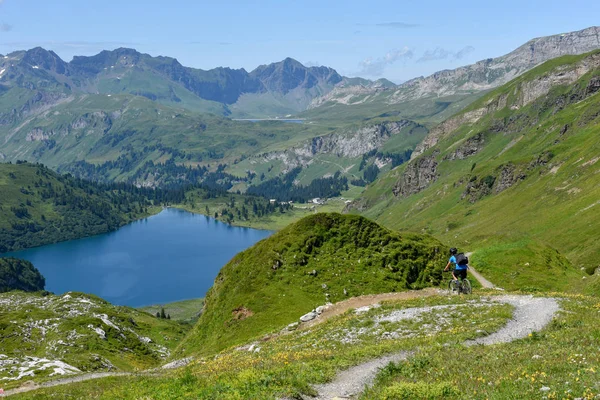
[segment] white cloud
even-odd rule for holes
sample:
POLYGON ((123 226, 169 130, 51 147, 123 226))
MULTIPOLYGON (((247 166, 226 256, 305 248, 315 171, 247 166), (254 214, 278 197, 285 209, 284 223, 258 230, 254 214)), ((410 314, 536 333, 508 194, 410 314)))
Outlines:
POLYGON ((447 59, 451 59, 458 60, 463 58, 474 51, 476 49, 472 46, 467 46, 455 52, 439 47, 433 50, 429 50, 425 51, 421 57, 416 61, 419 63, 447 59))
POLYGON ((370 57, 364 60, 359 64, 361 69, 358 74, 369 76, 381 76, 387 66, 393 64, 398 61, 406 61, 410 59, 414 56, 414 52, 408 46, 403 48, 390 51, 383 56, 376 59, 370 57))

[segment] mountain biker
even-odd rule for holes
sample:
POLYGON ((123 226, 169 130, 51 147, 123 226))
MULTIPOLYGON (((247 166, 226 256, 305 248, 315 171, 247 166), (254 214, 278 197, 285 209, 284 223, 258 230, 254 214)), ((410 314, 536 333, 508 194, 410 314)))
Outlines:
POLYGON ((453 277, 455 281, 465 280, 467 276, 468 264, 459 264, 457 261, 456 256, 459 251, 455 248, 451 248, 450 251, 451 256, 445 268, 444 267, 444 272, 448 271, 451 265, 451 264, 455 264, 455 268, 452 272, 453 277))

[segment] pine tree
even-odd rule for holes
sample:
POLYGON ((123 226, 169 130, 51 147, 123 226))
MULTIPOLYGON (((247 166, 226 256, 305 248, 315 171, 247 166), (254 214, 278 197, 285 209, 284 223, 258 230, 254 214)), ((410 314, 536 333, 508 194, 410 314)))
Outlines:
POLYGON ((161 313, 157 311, 156 313, 156 317, 159 318, 161 317, 160 314, 161 313))
POLYGON ((170 320, 171 319, 170 314, 167 314, 167 319, 170 320))
POLYGON ((160 318, 165 319, 166 319, 166 315, 164 310, 165 309, 161 307, 160 316, 160 318))

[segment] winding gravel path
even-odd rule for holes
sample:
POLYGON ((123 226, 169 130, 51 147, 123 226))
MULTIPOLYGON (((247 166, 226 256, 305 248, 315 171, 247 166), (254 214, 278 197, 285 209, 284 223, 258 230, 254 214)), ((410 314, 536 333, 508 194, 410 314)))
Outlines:
MULTIPOLYGON (((534 298, 533 296, 505 295, 491 297, 491 301, 510 304, 515 307, 512 319, 500 330, 485 337, 465 342, 465 345, 488 345, 507 342, 526 337, 531 333, 543 329, 552 319, 554 315, 560 308, 555 298, 534 298)), ((384 367, 392 361, 396 362, 406 359, 410 354, 403 352, 375 359, 340 372, 332 382, 326 384, 314 386, 318 393, 317 397, 305 397, 305 399, 325 400, 340 399, 352 399, 362 392, 366 387, 370 386, 380 369, 384 367)), ((414 308, 415 311, 427 311, 430 307, 414 308)))
POLYGON ((8 396, 31 391, 43 388, 47 388, 62 385, 96 379, 111 377, 132 375, 131 373, 123 372, 102 372, 98 373, 93 373, 78 375, 74 376, 41 383, 39 384, 35 383, 27 384, 18 388, 7 390, 3 393, 4 396, 8 396))
MULTIPOLYGON (((539 298, 531 296, 515 295, 491 296, 491 301, 510 304, 515 307, 512 319, 500 330, 485 337, 465 342, 465 345, 489 345, 499 343, 506 343, 521 338, 527 337, 530 333, 543 329, 552 319, 554 315, 560 308, 555 298, 539 298)), ((339 373, 337 377, 330 383, 314 386, 318 393, 317 397, 305 397, 306 399, 321 400, 344 399, 351 399, 358 395, 367 387, 371 385, 379 370, 391 362, 399 362, 409 357, 412 353, 402 352, 384 356, 350 368, 339 373)), ((38 384, 28 385, 5 391, 4 396, 8 396, 33 390, 84 381, 114 376, 125 376, 134 374, 122 372, 93 373, 70 377, 38 384)), ((391 300, 400 297, 404 299, 436 295, 434 291, 419 293, 369 296, 358 301, 349 302, 331 311, 331 317, 346 310, 350 306, 364 305, 368 302, 372 305, 384 300, 391 300)), ((432 307, 423 307, 410 310, 424 312, 432 307)), ((180 360, 184 366, 189 360, 180 360)), ((149 375, 148 371, 139 375, 149 375)), ((180 364, 172 363, 176 368, 180 364)), ((166 369, 172 366, 166 365, 166 369)))

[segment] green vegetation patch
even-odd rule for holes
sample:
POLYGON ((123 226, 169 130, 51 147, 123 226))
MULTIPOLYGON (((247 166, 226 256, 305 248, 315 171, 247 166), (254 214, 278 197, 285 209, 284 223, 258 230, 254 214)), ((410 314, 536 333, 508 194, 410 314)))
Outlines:
POLYGON ((161 315, 162 310, 171 320, 184 322, 187 323, 191 323, 196 322, 200 315, 204 304, 204 298, 199 298, 197 299, 191 299, 174 302, 162 305, 152 305, 143 307, 139 307, 139 309, 148 313, 154 316, 158 314, 161 315))
POLYGON ((0 293, 13 290, 34 291, 40 291, 44 289, 45 285, 45 279, 37 269, 29 261, 12 258, 0 258, 0 293))
POLYGON ((430 236, 395 233, 359 216, 319 213, 305 218, 234 257, 220 272, 206 298, 205 310, 196 327, 179 348, 178 354, 202 353, 210 354, 295 321, 302 315, 320 305, 363 294, 401 291, 436 285, 442 278, 441 266, 445 265, 446 247, 430 236))
POLYGON ((115 306, 95 296, 72 292, 59 296, 41 292, 37 293, 9 292, 0 295, 0 355, 3 367, 0 371, 0 379, 5 382, 4 387, 19 385, 25 380, 42 380, 60 375, 91 371, 129 371, 153 367, 166 359, 187 330, 186 326, 166 320, 162 320, 128 307, 115 306), (61 367, 62 372, 54 370, 61 367))

